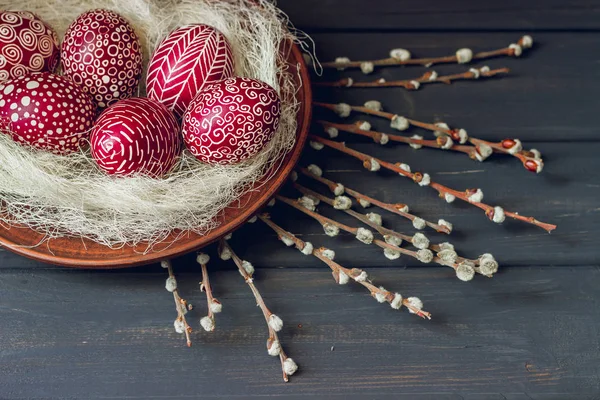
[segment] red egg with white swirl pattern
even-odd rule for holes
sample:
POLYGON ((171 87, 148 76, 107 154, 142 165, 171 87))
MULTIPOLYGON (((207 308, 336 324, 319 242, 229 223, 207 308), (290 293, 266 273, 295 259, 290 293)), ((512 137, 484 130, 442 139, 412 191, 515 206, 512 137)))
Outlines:
POLYGON ((33 73, 0 83, 0 126, 9 133, 16 142, 25 144, 57 154, 67 154, 76 151, 86 142, 95 117, 96 107, 90 96, 83 92, 80 87, 64 77, 45 72, 33 73))
POLYGON ((151 58, 146 79, 148 96, 164 104, 179 116, 183 115, 189 104, 196 95, 206 85, 233 76, 234 64, 231 47, 227 39, 221 32, 210 26, 202 24, 195 24, 182 27, 170 33, 167 37, 157 48, 151 58))
POLYGON ((187 147, 196 158, 208 164, 235 164, 254 156, 262 150, 272 138, 278 128, 280 115, 280 98, 275 89, 261 81, 249 78, 233 77, 209 85, 193 99, 184 116, 182 127, 183 137, 187 147))
POLYGON ((130 24, 120 15, 111 11, 99 9, 87 12, 81 15, 69 26, 62 44, 61 53, 64 74, 70 78, 92 96, 99 107, 103 108, 120 100, 132 97, 137 89, 142 70, 142 56, 139 38, 130 24))
POLYGON ((102 113, 96 122, 91 135, 91 150, 93 158, 99 167, 107 173, 113 175, 124 175, 141 174, 155 177, 159 177, 169 172, 177 160, 182 146, 176 118, 173 113, 160 103, 147 98, 130 98, 113 104, 102 113))
POLYGON ((54 72, 59 62, 59 54, 58 39, 54 30, 33 13, 24 11, 0 11, 0 81, 16 78, 31 72, 54 72))

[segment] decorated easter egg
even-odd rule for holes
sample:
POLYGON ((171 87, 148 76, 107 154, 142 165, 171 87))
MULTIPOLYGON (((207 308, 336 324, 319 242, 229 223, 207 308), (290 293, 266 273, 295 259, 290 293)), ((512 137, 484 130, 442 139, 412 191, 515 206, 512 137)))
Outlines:
POLYGON ((141 174, 158 177, 170 171, 179 156, 181 148, 181 142, 176 118, 173 113, 160 103, 147 98, 130 98, 113 104, 102 113, 96 122, 91 135, 91 153, 98 166, 108 174, 121 175, 141 174))
POLYGON ((233 75, 234 65, 231 47, 226 37, 220 32, 211 26, 200 24, 195 24, 182 27, 172 32, 157 48, 152 56, 148 69, 147 80, 147 96, 164 104, 178 115, 182 116, 189 104, 199 91, 206 85, 233 75))
POLYGON ((235 77, 226 79, 209 85, 193 99, 184 116, 182 124, 183 137, 187 147, 196 158, 208 164, 234 164, 254 156, 263 149, 273 136, 279 125, 280 109, 280 99, 275 89, 261 81, 248 78, 235 77))
POLYGON ((132 97, 137 89, 142 70, 142 56, 139 39, 130 24, 121 16, 111 11, 99 9, 87 12, 81 15, 69 26, 62 44, 61 53, 64 73, 93 97, 99 107, 103 108, 122 99, 132 97))
POLYGON ((45 72, 33 73, 0 83, 0 125, 6 133, 10 134, 15 141, 58 154, 67 154, 78 150, 88 137, 95 118, 96 107, 90 96, 83 92, 80 87, 64 77, 45 72))
POLYGON ((54 30, 32 13, 23 11, 0 11, 0 81, 18 77, 31 72, 52 72, 56 69, 59 59, 58 39, 54 30))

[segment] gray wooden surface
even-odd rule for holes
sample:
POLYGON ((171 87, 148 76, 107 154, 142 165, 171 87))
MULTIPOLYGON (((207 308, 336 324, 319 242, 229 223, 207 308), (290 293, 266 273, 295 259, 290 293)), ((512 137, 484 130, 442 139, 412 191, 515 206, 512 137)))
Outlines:
MULTIPOLYGON (((468 284, 457 280, 450 269, 419 264, 408 258, 388 262, 376 248, 359 243, 346 234, 334 239, 324 236, 321 227, 298 212, 278 205, 271 210, 274 220, 309 241, 336 249, 338 262, 367 269, 377 285, 421 298, 434 318, 429 322, 376 303, 360 286, 336 286, 327 267, 282 245, 262 224, 247 225, 233 235, 232 246, 257 267, 256 282, 271 309, 284 319, 283 346, 301 367, 288 385, 281 381, 278 362, 265 353, 266 327, 247 287, 230 263, 216 262, 210 265, 215 293, 225 306, 217 318, 217 330, 211 334, 200 331, 198 322, 205 312, 205 301, 198 289, 199 274, 192 255, 174 261, 183 294, 196 308, 187 315, 195 330, 191 350, 171 327, 175 314, 171 296, 163 289, 165 273, 158 265, 118 271, 78 271, 43 265, 0 250, 0 398, 117 398, 154 399, 219 398, 470 399, 600 399, 600 252, 597 248, 600 220, 599 142, 597 110, 599 105, 600 3, 585 1, 426 2, 392 1, 286 1, 281 4, 294 22, 312 33, 323 62, 342 55, 355 59, 385 56, 391 47, 407 47, 416 55, 450 54, 458 48, 489 49, 508 45, 525 32, 533 35, 537 45, 522 59, 494 59, 484 64, 510 67, 513 73, 501 79, 425 87, 416 93, 395 89, 318 90, 316 99, 357 104, 371 99, 380 99, 388 110, 426 121, 442 120, 468 130, 471 135, 494 140, 515 136, 543 152, 547 167, 539 176, 526 172, 515 159, 496 156, 481 164, 458 154, 393 145, 384 148, 364 140, 341 136, 356 148, 391 161, 402 161, 431 174, 434 180, 455 188, 481 187, 488 202, 560 225, 551 236, 534 227, 509 221, 498 227, 473 207, 440 201, 433 192, 391 175, 366 173, 357 161, 324 149, 320 154, 308 149, 301 163, 318 162, 330 178, 384 200, 407 202, 416 213, 432 221, 442 217, 454 223, 456 232, 449 239, 468 257, 492 251, 503 266, 494 279, 477 278, 468 284)), ((421 75, 421 68, 391 68, 369 77, 403 78, 421 75)), ((411 233, 411 227, 398 217, 382 212, 386 225, 411 233)), ((322 207, 323 213, 350 222, 344 216, 322 207)), ((458 71, 462 66, 435 67, 440 72, 458 71)), ((382 121, 372 120, 375 126, 386 129, 382 121)), ((431 239, 447 239, 430 233, 431 239)))

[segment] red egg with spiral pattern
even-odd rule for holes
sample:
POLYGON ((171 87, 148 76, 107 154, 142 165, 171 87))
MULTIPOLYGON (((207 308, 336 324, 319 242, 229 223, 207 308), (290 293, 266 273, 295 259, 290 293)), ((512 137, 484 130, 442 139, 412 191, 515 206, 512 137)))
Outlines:
POLYGON ((98 166, 108 174, 124 176, 138 174, 154 177, 160 177, 169 172, 175 164, 179 156, 182 145, 178 129, 178 123, 173 113, 160 103, 147 98, 130 98, 113 104, 102 113, 96 122, 91 134, 91 153, 98 166))
POLYGON ((57 36, 54 30, 33 13, 25 11, 0 11, 0 81, 17 78, 31 72, 54 72, 58 64, 60 55, 57 36))
POLYGON ((170 33, 166 39, 157 47, 150 60, 146 82, 148 97, 160 101, 179 116, 183 114, 192 100, 205 85, 233 76, 234 62, 231 47, 227 39, 221 32, 210 26, 202 24, 195 24, 182 27, 170 33))
POLYGON ((120 15, 112 11, 99 9, 83 13, 69 26, 62 44, 61 53, 64 74, 74 81, 93 97, 99 107, 103 108, 120 100, 132 97, 136 92, 142 71, 142 55, 139 38, 130 24, 120 15))
POLYGON ((67 78, 46 72, 33 73, 0 83, 0 127, 17 142, 57 154, 67 154, 76 151, 83 145, 89 137, 89 132, 94 122, 96 107, 90 96, 83 92, 80 87, 76 85, 67 78))
POLYGON ((183 137, 187 147, 196 158, 208 164, 235 164, 254 156, 262 150, 270 141, 278 128, 280 115, 280 99, 277 91, 264 82, 249 78, 233 77, 209 85, 192 100, 184 116, 182 127, 183 137))

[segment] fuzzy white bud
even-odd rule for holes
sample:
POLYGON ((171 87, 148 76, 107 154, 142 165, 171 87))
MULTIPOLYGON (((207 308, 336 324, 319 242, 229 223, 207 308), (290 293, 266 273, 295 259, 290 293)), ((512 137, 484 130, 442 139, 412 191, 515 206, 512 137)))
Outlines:
POLYGON ((394 298, 390 304, 390 305, 392 308, 397 310, 401 308, 403 303, 403 298, 401 294, 397 293, 395 293, 394 296, 394 298))
POLYGON ((339 271, 339 276, 338 283, 341 285, 347 284, 349 281, 349 276, 344 272, 340 270, 339 271))
POLYGON ((431 183, 431 179, 429 174, 428 173, 424 173, 422 176, 422 178, 418 183, 419 186, 427 186, 431 183))
POLYGON ((477 160, 481 162, 488 158, 493 152, 493 150, 489 145, 482 143, 481 143, 476 146, 475 156, 477 160))
POLYGON ((371 222, 378 226, 382 226, 382 217, 380 214, 376 213, 367 213, 366 216, 370 222, 371 222))
POLYGON ((268 207, 273 207, 275 205, 276 201, 275 197, 274 199, 273 197, 267 204, 268 207))
POLYGON ((395 48, 397 49, 392 49, 389 54, 391 58, 393 58, 402 62, 409 60, 411 58, 411 54, 408 50, 401 48, 395 48))
MULTIPOLYGON (((415 297, 410 297, 408 298, 407 299, 408 303, 414 308, 418 310, 422 310, 423 306, 423 304, 421 300, 419 298, 415 297)), ((415 313, 415 312, 409 309, 410 314, 411 313, 415 313)))
POLYGON ((161 267, 165 269, 168 269, 169 265, 170 267, 170 262, 167 260, 162 260, 160 263, 161 267))
POLYGON ((374 239, 374 235, 373 234, 370 230, 360 227, 357 231, 356 236, 357 240, 358 240, 366 244, 370 244, 372 243, 374 239))
POLYGON ((314 164, 310 164, 306 169, 314 175, 321 177, 323 173, 321 168, 318 166, 314 164))
POLYGON ((197 263, 203 265, 205 265, 209 263, 210 259, 209 255, 204 253, 198 253, 196 259, 197 263))
POLYGON ((336 209, 341 210, 346 210, 351 208, 352 206, 352 201, 349 197, 345 196, 338 196, 334 199, 333 203, 333 207, 336 209))
POLYGON ((466 130, 461 128, 458 133, 459 137, 459 143, 462 144, 466 143, 468 141, 469 137, 466 130))
POLYGON ((174 328, 177 333, 181 334, 185 332, 185 325, 182 319, 176 319, 174 322, 174 328))
POLYGON ((405 117, 396 115, 394 115, 391 120, 390 124, 391 128, 401 131, 407 130, 410 125, 409 121, 405 117))
POLYGON ((215 327, 215 323, 214 319, 208 316, 204 316, 200 321, 200 324, 203 329, 208 332, 214 331, 215 327))
POLYGON ((230 260, 232 258, 232 254, 230 249, 227 247, 221 247, 219 251, 219 255, 220 259, 226 261, 226 260, 230 260))
POLYGON ((165 283, 165 287, 167 291, 172 292, 176 290, 177 288, 177 282, 175 278, 171 276, 167 278, 165 283))
POLYGON ((339 116, 343 118, 344 118, 348 117, 351 113, 352 109, 350 105, 346 103, 339 103, 334 106, 334 112, 339 116))
POLYGON ((222 306, 221 302, 216 299, 213 299, 211 302, 210 307, 209 305, 211 312, 215 313, 220 313, 222 310, 222 306))
POLYGON ((473 279, 475 272, 474 266, 471 263, 467 262, 462 262, 457 266, 456 271, 456 277, 462 281, 469 281, 473 279))
POLYGON ((339 233, 339 228, 335 225, 328 223, 324 223, 323 226, 324 231, 327 236, 334 237, 338 235, 339 233))
POLYGON ((339 134, 339 132, 337 128, 333 127, 327 127, 325 130, 325 131, 331 139, 332 138, 336 138, 339 134))
POLYGON ((402 244, 403 240, 400 237, 392 235, 384 235, 384 238, 385 242, 391 245, 398 247, 402 244))
POLYGON ((432 252, 428 249, 419 249, 416 254, 419 261, 423 263, 429 263, 433 260, 434 256, 432 252))
POLYGON ((398 259, 401 255, 401 252, 389 248, 385 248, 383 252, 385 257, 390 260, 394 260, 398 259))
POLYGON ((289 247, 295 245, 295 243, 293 239, 287 236, 283 235, 281 237, 280 235, 280 240, 287 246, 289 247))
POLYGON ((520 41, 522 49, 523 48, 531 48, 533 45, 533 38, 529 35, 524 35, 521 39, 520 41))
POLYGON ((374 70, 374 64, 371 62, 364 62, 360 64, 360 68, 363 74, 369 74, 373 72, 374 70))
POLYGON ((503 208, 499 206, 495 206, 494 209, 494 213, 492 218, 493 222, 497 223, 501 223, 505 221, 505 213, 503 208))
POLYGON ((298 369, 298 366, 292 358, 288 358, 284 361, 283 368, 284 372, 289 376, 293 375, 298 369))
POLYGON ((438 245, 439 246, 441 250, 453 250, 454 252, 455 248, 454 245, 448 242, 443 242, 438 245))
POLYGON ((540 151, 536 149, 531 149, 530 151, 533 155, 536 160, 541 160, 542 157, 540 151))
POLYGON ((419 233, 414 234, 411 241, 414 246, 419 249, 427 249, 429 246, 430 242, 428 238, 423 234, 419 232, 419 233))
POLYGON ((379 144, 384 145, 386 145, 389 141, 389 136, 387 134, 383 133, 382 133, 380 137, 379 144))
POLYGON ((351 87, 353 84, 353 79, 348 77, 347 79, 346 77, 346 82, 345 87, 351 87))
POLYGON ((478 262, 479 260, 479 266, 478 271, 483 275, 490 277, 497 272, 499 267, 498 263, 495 259, 492 254, 486 253, 479 257, 478 262))
POLYGON ((347 57, 338 57, 336 58, 335 59, 335 64, 337 64, 337 69, 340 70, 340 71, 345 69, 346 68, 346 64, 350 63, 352 61, 347 57))
POLYGON ((311 148, 318 151, 323 149, 325 145, 319 142, 313 141, 309 141, 309 144, 311 148))
POLYGON ((315 203, 313 199, 307 196, 303 196, 298 199, 298 203, 303 207, 311 211, 315 211, 316 208, 315 203))
POLYGON ((281 318, 274 314, 270 314, 268 324, 275 332, 279 332, 283 327, 283 322, 281 318))
POLYGON ((365 121, 359 121, 358 123, 357 121, 358 129, 365 131, 370 131, 371 127, 371 125, 369 122, 365 121))
POLYGON ((345 193, 345 188, 342 184, 338 183, 337 183, 333 191, 334 195, 336 196, 340 196, 345 193))
POLYGON ((364 208, 367 208, 371 206, 371 203, 368 201, 361 198, 362 199, 358 199, 359 204, 364 208))
POLYGON ((435 81, 438 77, 438 73, 436 71, 432 70, 431 72, 430 70, 430 74, 428 80, 431 81, 435 81))
POLYGON ((513 155, 522 150, 522 144, 520 140, 518 139, 514 139, 515 144, 510 148, 509 147, 508 152, 512 155, 513 155))
POLYGON ((445 226, 451 232, 453 229, 453 224, 443 219, 439 219, 438 221, 438 225, 443 226, 445 226))
POLYGON ((325 257, 333 261, 335 258, 335 251, 334 251, 330 249, 325 249, 321 251, 321 254, 325 257))
POLYGON ((453 250, 449 249, 445 249, 437 253, 437 256, 443 261, 447 263, 455 263, 458 257, 457 253, 453 250))
POLYGON ((369 160, 369 171, 374 172, 379 171, 380 169, 380 165, 376 159, 372 158, 369 160))
POLYGON ((412 223, 413 227, 420 230, 425 228, 426 227, 426 223, 425 220, 419 217, 415 217, 412 221, 412 223))
MULTIPOLYGON (((251 217, 251 218, 246 221, 251 224, 255 223, 258 219, 258 217, 256 216, 255 216, 251 217)), ((294 171, 293 170, 292 177, 295 173, 296 179, 297 177, 297 173, 294 171)))
POLYGON ((455 200, 455 196, 449 193, 444 193, 444 199, 445 199, 447 203, 451 203, 455 200))
MULTIPOLYGON (((434 124, 434 125, 442 129, 448 130, 450 129, 448 125, 444 122, 438 122, 434 124)), ((449 134, 445 131, 440 130, 438 131, 434 131, 434 136, 438 137, 442 136, 446 136, 449 134)))
POLYGON ((486 74, 490 72, 490 67, 488 66, 484 66, 479 69, 479 70, 481 74, 486 74))
POLYGON ((368 275, 365 271, 361 271, 357 276, 353 277, 354 280, 358 282, 364 282, 367 280, 368 276, 368 275))
POLYGON ((411 168, 408 164, 402 163, 400 165, 399 163, 399 168, 409 173, 411 172, 411 168))
POLYGON ((279 355, 281 351, 281 346, 279 340, 269 339, 267 342, 267 350, 269 355, 272 356, 279 356, 279 355))
POLYGON ((242 263, 242 267, 248 275, 252 276, 253 275, 255 271, 254 267, 249 261, 243 260, 242 263))
POLYGON ((484 196, 482 190, 478 188, 476 191, 468 196, 468 201, 474 203, 478 203, 482 201, 484 196))
POLYGON ((467 48, 462 48, 456 51, 456 53, 457 63, 462 64, 468 63, 472 60, 473 56, 473 53, 471 49, 467 48))
MULTIPOLYGON (((422 146, 421 144, 413 143, 409 143, 410 147, 414 149, 418 149, 422 148, 422 146)), ((423 140, 423 136, 414 134, 416 135, 411 136, 411 139, 419 140, 423 140)))
POLYGON ((480 76, 480 70, 476 68, 470 68, 469 71, 470 72, 473 74, 473 78, 476 79, 478 79, 480 76))
POLYGON ((520 45, 513 43, 509 45, 509 49, 512 49, 515 57, 520 57, 522 53, 522 48, 520 45))
POLYGON ((382 111, 383 108, 381 102, 380 102, 376 100, 371 100, 364 103, 364 107, 371 110, 376 111, 382 111))
POLYGON ((446 150, 450 149, 454 145, 454 141, 449 137, 446 137, 446 139, 444 143, 441 147, 441 149, 446 150))
POLYGON ((314 247, 311 242, 304 242, 304 246, 301 251, 304 255, 310 255, 313 253, 314 247))
POLYGON ((382 286, 379 287, 379 289, 381 290, 375 293, 375 299, 378 301, 376 302, 382 303, 386 302, 386 294, 387 290, 382 286))
POLYGON ((226 240, 226 241, 231 239, 233 234, 234 233, 230 233, 226 235, 222 238, 225 240, 226 240))
POLYGON ((411 89, 415 90, 419 90, 421 83, 415 80, 411 80, 410 82, 411 86, 411 89))

